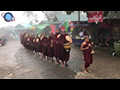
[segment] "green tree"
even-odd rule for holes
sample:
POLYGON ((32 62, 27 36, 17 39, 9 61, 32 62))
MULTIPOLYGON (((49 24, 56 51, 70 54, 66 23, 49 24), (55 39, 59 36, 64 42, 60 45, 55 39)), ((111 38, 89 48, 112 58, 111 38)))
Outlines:
MULTIPOLYGON (((96 24, 96 23, 91 23, 92 24, 93 30, 92 30, 92 34, 91 37, 92 37, 92 40, 96 44, 100 43, 98 42, 98 38, 99 36, 98 36, 98 33, 99 33, 99 27, 100 27, 100 23, 98 23, 96 24)), ((105 17, 108 15, 109 11, 104 11, 104 14, 102 15, 105 17)), ((74 11, 65 11, 69 15, 72 14, 74 11)), ((83 11, 84 13, 87 13, 87 17, 89 12, 89 11, 83 11)), ((115 11, 116 14, 118 11, 115 11)), ((78 16, 81 16, 78 14, 78 16)), ((78 20, 79 21, 79 19, 78 20)), ((80 17, 79 17, 80 18, 80 17)))
MULTIPOLYGON (((66 12, 62 11, 42 11, 40 12, 44 13, 45 16, 50 23, 51 19, 52 21, 54 17, 58 14, 64 14, 66 12)), ((23 11, 24 14, 23 15, 29 18, 30 22, 34 22, 32 21, 38 22, 37 17, 38 19, 38 15, 34 14, 34 11, 23 11)))
POLYGON ((48 21, 51 22, 49 21, 53 20, 54 17, 58 14, 64 14, 64 11, 42 11, 45 15, 48 21))
POLYGON ((23 11, 23 15, 29 18, 30 22, 30 24, 33 24, 34 22, 38 22, 37 17, 38 19, 38 15, 33 13, 35 12, 33 11, 23 11))
MULTIPOLYGON (((71 14, 76 11, 65 11, 69 16, 71 14)), ((80 11, 78 11, 78 21, 80 21, 80 11)))
MULTIPOLYGON (((71 14, 75 11, 65 11, 69 16, 71 14)), ((104 11, 104 16, 103 14, 104 17, 108 15, 107 14, 110 12, 108 11, 104 11)), ((82 11, 88 14, 89 11, 82 11)), ((116 14, 118 11, 115 11, 116 14)))

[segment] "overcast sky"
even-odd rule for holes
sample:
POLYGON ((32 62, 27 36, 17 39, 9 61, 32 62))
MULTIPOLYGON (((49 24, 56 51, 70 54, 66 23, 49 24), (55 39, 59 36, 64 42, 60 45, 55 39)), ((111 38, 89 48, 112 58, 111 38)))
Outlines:
MULTIPOLYGON (((29 19, 27 17, 23 16, 23 11, 0 11, 0 28, 3 27, 11 25, 9 26, 15 26, 20 23, 29 23, 29 19), (9 22, 6 22, 2 16, 1 15, 2 13, 6 13, 7 12, 11 12, 15 18, 15 21, 11 22, 13 21, 9 22)), ((44 14, 40 11, 34 11, 35 14, 38 14, 39 18, 39 21, 41 21, 45 19, 45 18, 44 14)))
MULTIPOLYGON (((28 18, 25 16, 23 16, 23 11, 0 11, 0 29, 2 27, 11 26, 15 26, 20 23, 29 23, 30 22, 28 18), (11 12, 15 18, 15 21, 11 22, 13 21, 9 22, 6 22, 2 16, 1 15, 2 13, 6 13, 7 12, 11 12)), ((40 11, 34 11, 34 13, 38 15, 39 19, 38 17, 39 22, 45 19, 45 15, 40 11)), ((85 15, 85 13, 80 13, 83 14, 85 15)))

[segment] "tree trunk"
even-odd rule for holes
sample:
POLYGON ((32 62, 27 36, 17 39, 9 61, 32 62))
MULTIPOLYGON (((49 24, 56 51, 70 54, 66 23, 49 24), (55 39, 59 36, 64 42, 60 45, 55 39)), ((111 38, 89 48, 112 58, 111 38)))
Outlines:
POLYGON ((93 43, 94 41, 94 45, 98 45, 99 43, 99 31, 100 23, 96 24, 97 23, 93 23, 92 27, 93 27, 92 33, 91 37, 92 36, 91 40, 92 40, 93 43))

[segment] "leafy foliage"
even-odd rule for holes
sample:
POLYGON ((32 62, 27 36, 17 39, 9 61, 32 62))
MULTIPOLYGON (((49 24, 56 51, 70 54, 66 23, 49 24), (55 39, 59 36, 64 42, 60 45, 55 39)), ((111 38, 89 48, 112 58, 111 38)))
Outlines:
MULTIPOLYGON (((69 15, 75 11, 64 11, 69 15)), ((108 11, 104 11, 104 16, 108 16, 106 15, 110 12, 108 11)), ((83 11, 83 12, 87 13, 88 16, 88 12, 90 11, 83 11)), ((117 12, 118 12, 118 11, 117 10, 117 12)))
POLYGON ((71 14, 75 11, 65 11, 69 16, 71 14))
POLYGON ((58 14, 64 13, 64 11, 42 11, 45 15, 48 21, 50 21, 58 14))
POLYGON ((31 16, 33 15, 33 11, 22 11, 25 13, 23 15, 28 17, 29 19, 30 17, 31 16))
POLYGON ((33 11, 23 11, 24 14, 23 15, 29 18, 30 22, 30 24, 33 24, 33 20, 35 22, 38 22, 37 17, 38 19, 38 15, 33 13, 35 12, 33 11))

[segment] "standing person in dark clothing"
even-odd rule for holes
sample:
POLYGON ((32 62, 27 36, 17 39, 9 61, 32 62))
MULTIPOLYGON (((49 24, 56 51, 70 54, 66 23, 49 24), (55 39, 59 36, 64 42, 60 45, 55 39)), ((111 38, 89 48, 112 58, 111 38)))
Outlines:
POLYGON ((39 42, 40 38, 39 39, 38 34, 36 34, 35 41, 35 53, 37 57, 39 50, 38 52, 39 48, 38 50, 39 46, 39 42))
POLYGON ((25 48, 28 49, 28 39, 29 35, 27 34, 26 33, 24 42, 25 44, 25 48))
POLYGON ((92 48, 93 42, 92 44, 89 40, 89 37, 85 37, 85 41, 83 42, 81 46, 81 50, 83 50, 84 60, 85 61, 84 66, 84 73, 86 73, 90 72, 88 69, 88 68, 90 65, 90 63, 91 65, 93 61, 92 48))
POLYGON ((84 29, 83 36, 84 37, 88 37, 87 31, 85 30, 84 29))
POLYGON ((36 42, 35 41, 35 37, 34 35, 33 42, 33 54, 37 55, 36 54, 35 49, 36 42))
POLYGON ((52 39, 53 43, 53 48, 54 56, 56 59, 57 64, 60 64, 59 60, 59 56, 58 58, 59 54, 58 43, 58 36, 60 33, 58 29, 57 29, 55 34, 53 36, 53 41, 52 39))
POLYGON ((21 33, 20 36, 20 43, 23 44, 22 41, 23 41, 23 37, 24 33, 21 33))
POLYGON ((34 44, 33 39, 35 38, 34 35, 31 35, 30 39, 31 47, 31 52, 34 53, 34 44))
POLYGON ((22 44, 25 48, 25 39, 26 33, 23 34, 21 40, 22 38, 22 44))
POLYGON ((53 35, 54 34, 50 33, 47 44, 47 53, 48 57, 50 60, 50 62, 53 62, 54 53, 53 50, 53 40, 52 42, 53 35))
POLYGON ((30 43, 31 45, 30 40, 30 35, 28 35, 27 38, 27 47, 26 45, 27 50, 30 50, 30 43))
POLYGON ((43 53, 42 46, 42 39, 43 37, 41 33, 40 36, 39 42, 39 46, 38 50, 39 48, 40 58, 42 58, 42 51, 43 53))
POLYGON ((70 57, 71 45, 72 41, 71 37, 67 34, 66 33, 63 29, 62 31, 62 34, 60 35, 58 39, 59 45, 59 58, 62 62, 62 67, 67 66, 68 66, 68 62, 70 57))
POLYGON ((111 39, 107 38, 105 41, 106 42, 103 42, 104 40, 103 37, 109 37, 110 35, 110 31, 112 31, 106 28, 100 28, 99 33, 100 45, 101 46, 105 43, 105 45, 109 47, 110 45, 109 44, 109 40, 111 39))
POLYGON ((31 37, 33 36, 29 35, 28 41, 29 45, 27 46, 29 46, 29 50, 32 51, 31 45, 32 47, 31 42, 31 37))
POLYGON ((47 59, 47 45, 48 37, 47 39, 45 32, 44 34, 44 38, 43 36, 42 43, 43 51, 44 61, 48 60, 47 59))

